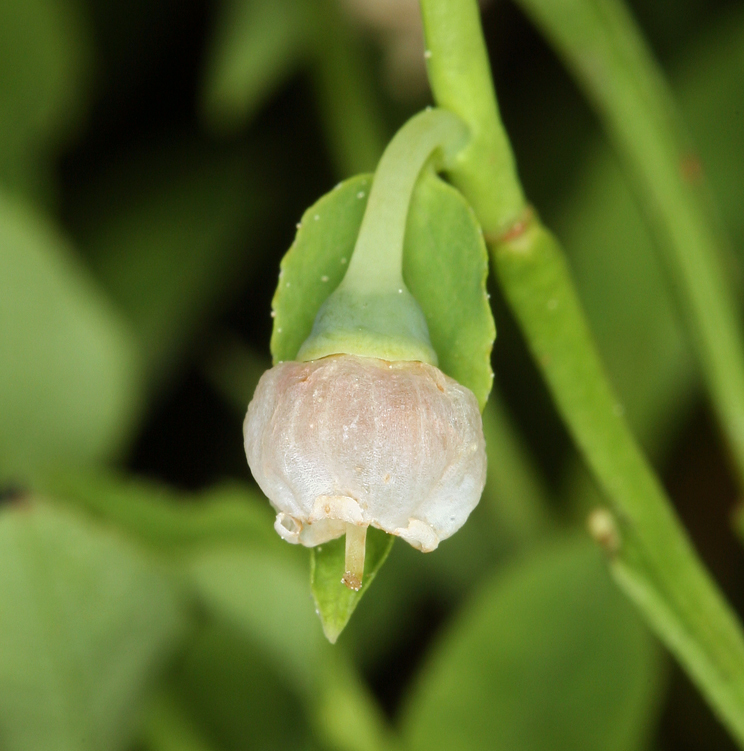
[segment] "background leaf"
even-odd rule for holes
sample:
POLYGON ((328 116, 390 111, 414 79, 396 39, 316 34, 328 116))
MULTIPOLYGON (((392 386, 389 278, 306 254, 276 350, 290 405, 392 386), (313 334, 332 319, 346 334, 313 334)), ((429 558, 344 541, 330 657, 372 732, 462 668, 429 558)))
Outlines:
POLYGON ((611 581, 600 552, 586 539, 572 538, 537 550, 494 575, 439 641, 420 677, 403 716, 403 734, 412 750, 487 751, 637 751, 649 736, 658 676, 652 656, 656 648, 639 618, 611 581))
MULTIPOLYGON (((175 724, 181 728, 180 734, 187 735, 222 751, 266 751, 303 748, 307 746, 309 730, 299 698, 281 682, 274 667, 257 646, 245 638, 239 631, 218 620, 210 619, 196 630, 179 664, 173 671, 163 698, 155 707, 148 734, 149 746, 154 738, 167 740, 175 736, 171 729, 175 724)), ((180 746, 172 744, 162 748, 180 751, 180 746)))
POLYGON ((21 507, 5 509, 0 516, 0 629, 0 737, 4 751, 121 751, 129 746, 153 676, 180 637, 183 624, 176 590, 145 555, 115 535, 72 514, 31 499, 21 507))
POLYGON ((216 149, 184 137, 160 150, 146 149, 133 152, 103 173, 76 206, 75 219, 82 246, 96 275, 127 315, 138 336, 150 378, 158 388, 174 371, 208 319, 222 310, 249 273, 254 259, 252 235, 268 204, 270 191, 259 191, 245 150, 216 149))
POLYGON ((347 661, 323 639, 310 605, 305 576, 301 567, 263 551, 240 550, 221 547, 194 557, 190 569, 191 579, 199 599, 211 614, 249 640, 274 667, 284 683, 301 697, 307 717, 323 741, 342 751, 370 751, 395 748, 394 739, 371 696, 347 661))
POLYGON ((38 211, 0 192, 0 393, 0 480, 11 478, 22 481, 55 463, 70 462, 74 464, 88 463, 111 456, 127 434, 139 396, 139 380, 135 351, 129 331, 55 227, 38 211))
POLYGON ((93 516, 114 524, 140 542, 162 552, 179 554, 223 543, 233 543, 272 550, 280 550, 291 556, 293 549, 283 544, 273 530, 273 515, 268 503, 259 492, 237 483, 225 483, 198 494, 179 493, 166 485, 131 476, 121 476, 111 471, 57 471, 46 478, 44 485, 54 496, 70 505, 83 509, 93 516))
POLYGON ((39 186, 39 180, 49 180, 44 159, 53 154, 80 121, 86 102, 88 65, 91 61, 91 42, 84 14, 77 0, 4 0, 0 5, 0 183, 7 187, 17 188, 33 195, 45 194, 47 186, 39 186))
POLYGON ((232 130, 244 125, 272 92, 295 68, 304 54, 308 36, 309 6, 300 0, 223 0, 210 45, 202 107, 210 123, 216 130, 232 130))

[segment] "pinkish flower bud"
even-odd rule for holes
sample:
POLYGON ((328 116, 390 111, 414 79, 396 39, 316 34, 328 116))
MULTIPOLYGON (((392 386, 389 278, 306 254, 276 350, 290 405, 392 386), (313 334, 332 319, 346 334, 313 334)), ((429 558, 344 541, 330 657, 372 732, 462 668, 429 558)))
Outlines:
POLYGON ((264 373, 248 409, 244 425, 245 449, 253 476, 278 512, 275 529, 286 540, 312 547, 368 524, 400 537, 424 552, 434 550, 440 541, 458 531, 478 502, 485 484, 486 468, 485 444, 477 399, 471 392, 433 366, 421 362, 399 361, 393 362, 351 355, 336 355, 309 362, 285 362, 264 373))

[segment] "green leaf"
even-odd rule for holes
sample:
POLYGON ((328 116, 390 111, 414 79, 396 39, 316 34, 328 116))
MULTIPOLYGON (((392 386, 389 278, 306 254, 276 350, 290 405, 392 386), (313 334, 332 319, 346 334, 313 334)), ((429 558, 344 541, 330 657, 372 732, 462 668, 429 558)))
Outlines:
POLYGON ((282 84, 298 65, 306 50, 308 35, 308 5, 300 0, 224 0, 208 54, 206 79, 202 107, 212 126, 219 130, 234 130, 244 125, 278 86, 282 84))
POLYGON ((144 732, 144 744, 148 751, 217 751, 217 747, 205 739, 191 717, 177 701, 172 696, 165 692, 161 692, 149 710, 144 732))
POLYGON ((717 204, 741 261, 744 252, 744 212, 740 209, 744 203, 744 182, 741 178, 741 166, 744 162, 744 141, 741 137, 741 113, 744 106, 744 7, 733 5, 717 15, 714 23, 701 34, 687 51, 678 75, 674 76, 675 90, 698 151, 705 178, 709 178, 717 204))
POLYGON ((22 506, 5 509, 0 516, 0 664, 0 735, 3 751, 124 751, 132 741, 138 716, 154 674, 179 638, 183 624, 178 599, 171 584, 142 553, 114 534, 76 516, 31 499, 22 506))
MULTIPOLYGON (((280 680, 270 661, 266 659, 259 647, 245 638, 241 632, 211 618, 194 636, 173 674, 167 692, 167 703, 161 703, 154 719, 159 721, 149 734, 151 739, 154 733, 164 739, 172 735, 169 727, 181 725, 183 734, 208 740, 213 748, 228 751, 296 749, 305 747, 309 731, 301 701, 280 680)), ((163 743, 161 748, 180 751, 180 746, 167 746, 163 743)))
POLYGON ((277 550, 292 555, 292 548, 284 544, 273 530, 274 515, 265 499, 251 488, 236 483, 219 485, 201 494, 177 493, 163 484, 132 477, 124 477, 108 471, 59 471, 45 478, 44 490, 53 493, 54 497, 85 510, 92 515, 111 523, 135 537, 138 541, 160 551, 177 554, 219 543, 228 543, 277 550))
POLYGON ((194 591, 209 612, 234 628, 260 650, 281 677, 299 694, 306 706, 307 715, 320 737, 332 748, 351 751, 394 751, 393 739, 376 704, 341 653, 334 651, 321 635, 308 598, 306 579, 302 567, 264 551, 241 551, 225 547, 203 552, 194 558, 189 570, 194 591))
POLYGON ((190 566, 190 574, 196 593, 209 610, 228 623, 238 628, 252 640, 273 663, 280 674, 292 685, 307 691, 312 685, 323 641, 309 602, 306 580, 301 567, 294 562, 263 551, 230 549, 222 547, 196 554, 190 566))
POLYGON ((362 596, 371 584, 392 548, 395 538, 370 526, 367 533, 363 583, 362 589, 356 591, 350 590, 341 582, 345 571, 345 537, 335 539, 311 550, 311 583, 317 611, 322 623, 324 633, 331 643, 335 643, 348 622, 362 596))
MULTIPOLYGON (((430 173, 424 173, 414 192, 406 232, 404 256, 404 279, 425 314, 433 347, 437 353, 441 370, 472 390, 483 408, 492 384, 490 357, 495 331, 485 288, 488 265, 485 247, 476 219, 460 194, 430 173)), ((295 359, 301 345, 310 334, 318 309, 343 278, 362 220, 372 176, 362 175, 343 182, 304 213, 294 244, 282 260, 279 284, 273 302, 275 317, 271 348, 275 362, 295 359)))
POLYGON ((403 717, 402 730, 410 749, 461 751, 597 751, 638 751, 647 739, 656 708, 660 668, 654 643, 632 608, 612 583, 601 555, 588 540, 572 538, 532 552, 495 574, 439 641, 418 680, 403 717))
POLYGON ((12 475, 21 480, 52 464, 93 462, 109 456, 117 449, 129 425, 138 397, 139 386, 134 347, 130 333, 57 231, 46 218, 19 201, 0 195, 0 388, 0 479, 12 475))
POLYGON ((271 341, 271 350, 274 363, 294 360, 302 344, 311 332, 316 315, 322 304, 343 279, 355 244, 363 216, 373 175, 359 175, 343 182, 321 198, 305 212, 299 225, 295 241, 281 262, 278 286, 273 301, 274 323, 271 341))

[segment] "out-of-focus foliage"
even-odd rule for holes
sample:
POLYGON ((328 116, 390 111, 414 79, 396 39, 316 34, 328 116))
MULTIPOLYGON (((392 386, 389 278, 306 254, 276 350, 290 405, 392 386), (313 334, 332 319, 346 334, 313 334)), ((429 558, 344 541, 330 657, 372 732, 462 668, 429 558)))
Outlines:
POLYGON ((225 305, 236 288, 239 275, 247 273, 256 259, 246 238, 260 225, 261 216, 271 207, 268 192, 259 190, 258 180, 252 173, 250 153, 221 151, 192 140, 175 144, 168 144, 123 158, 89 188, 89 193, 77 210, 81 243, 96 274, 130 319, 138 335, 147 367, 156 381, 166 376, 210 312, 225 305))
POLYGON ((125 541, 113 530, 101 530, 85 519, 33 499, 13 511, 6 512, 0 521, 0 586, 4 595, 0 607, 0 628, 4 643, 0 655, 0 737, 6 751, 29 749, 64 751, 107 748, 115 751, 128 748, 137 732, 136 720, 149 696, 153 677, 178 644, 183 630, 183 617, 179 607, 178 591, 141 551, 125 541))
POLYGON ((651 637, 609 578, 599 552, 586 540, 571 539, 535 552, 498 572, 486 583, 443 636, 420 675, 404 715, 403 731, 412 749, 520 749, 524 751, 575 751, 602 748, 614 751, 643 748, 659 680, 651 637), (588 718, 585 714, 587 706, 594 707, 588 718))
MULTIPOLYGON (((493 360, 500 389, 485 411, 490 473, 483 501, 462 530, 429 556, 397 544, 334 648, 325 641, 311 595, 308 551, 285 544, 273 533, 271 509, 252 483, 242 455, 241 413, 268 358, 271 302, 280 258, 290 245, 298 217, 341 178, 373 168, 384 138, 421 104, 387 96, 381 83, 385 23, 370 32, 354 3, 331 0, 227 0, 219 4, 157 0, 124 5, 88 0, 2 0, 0 15, 0 751, 241 751, 251 749, 612 749, 731 749, 712 721, 675 683, 669 693, 661 653, 604 573, 599 556, 580 540, 581 510, 602 500, 580 474, 500 299, 494 295, 499 333, 493 360)), ((690 485, 689 463, 704 482, 683 514, 736 606, 744 603, 741 556, 726 525, 734 500, 704 421, 691 354, 629 182, 552 57, 509 4, 494 1, 483 14, 494 70, 525 185, 544 218, 563 240, 600 349, 630 422, 674 490, 690 485)), ((673 82, 724 223, 735 241, 730 272, 738 277, 744 242, 744 15, 731 2, 655 1, 636 8, 673 82)))
POLYGON ((91 40, 84 7, 75 0, 5 0, 0 7, 0 178, 5 185, 38 195, 48 193, 50 171, 48 159, 81 121, 85 109, 91 62, 91 40))
POLYGON ((110 457, 130 428, 129 414, 136 408, 139 386, 135 347, 126 324, 56 228, 40 210, 0 192, 0 361, 0 480, 31 475, 53 462, 98 462, 110 457))
POLYGON ((204 91, 204 111, 216 128, 235 129, 245 124, 267 98, 297 67, 306 50, 310 36, 308 25, 312 19, 308 4, 298 0, 226 0, 222 5, 212 41, 204 91))

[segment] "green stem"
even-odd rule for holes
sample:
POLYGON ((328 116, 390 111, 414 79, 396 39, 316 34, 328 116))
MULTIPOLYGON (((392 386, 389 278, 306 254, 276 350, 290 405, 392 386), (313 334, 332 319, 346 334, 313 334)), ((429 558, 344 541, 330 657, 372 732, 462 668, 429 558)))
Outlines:
POLYGON ((434 160, 439 168, 449 166, 468 140, 468 130, 459 117, 444 110, 430 109, 413 117, 400 129, 383 154, 376 172, 360 230, 346 276, 318 312, 312 332, 299 351, 298 359, 307 361, 341 353, 395 360, 413 360, 437 364, 437 357, 431 345, 427 325, 422 311, 403 281, 402 270, 406 222, 412 194, 421 171, 434 160))
POLYGON ((744 489, 744 333, 733 289, 724 266, 724 258, 731 258, 729 243, 712 212, 710 198, 703 183, 700 167, 668 87, 630 14, 620 0, 518 0, 520 4, 553 43, 584 88, 635 181, 641 204, 657 237, 699 360, 717 417, 729 443, 741 488, 744 489))
POLYGON ((341 285, 348 289, 397 291, 403 282, 402 269, 405 230, 409 206, 415 185, 421 172, 432 156, 438 152, 444 166, 450 163, 468 139, 467 128, 459 118, 444 110, 430 109, 413 117, 399 130, 386 149, 378 165, 363 220, 348 270, 341 285))
POLYGON ((452 181, 470 201, 486 233, 497 236, 508 230, 524 211, 525 197, 518 179, 511 147, 500 119, 486 50, 483 40, 477 3, 466 0, 455 2, 439 0, 421 0, 421 6, 427 46, 426 59, 429 78, 437 104, 459 115, 469 126, 472 139, 449 170, 452 181))
MULTIPOLYGON (((610 553, 615 578, 644 614, 651 626, 692 676, 734 736, 744 747, 744 640, 737 620, 697 557, 662 488, 636 444, 602 368, 560 246, 534 215, 512 200, 493 210, 495 188, 517 180, 507 139, 499 120, 480 125, 468 118, 497 112, 493 90, 487 95, 495 104, 474 109, 470 100, 476 91, 483 95, 491 79, 483 67, 485 48, 480 30, 473 27, 477 14, 476 0, 421 0, 430 55, 443 72, 450 64, 458 75, 435 74, 430 77, 435 98, 463 116, 474 134, 499 133, 486 144, 479 144, 480 155, 493 157, 453 168, 451 175, 474 206, 484 228, 502 289, 567 425, 597 479, 613 503, 614 513, 605 512, 593 518, 592 531, 610 553), (469 178, 471 170, 481 170, 479 180, 469 178), (475 59, 471 67, 467 63, 470 54, 475 59), (481 206, 490 206, 482 215, 481 206)), ((522 195, 518 183, 507 192, 512 196, 522 195)))

